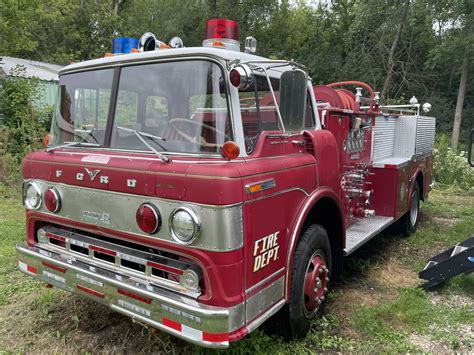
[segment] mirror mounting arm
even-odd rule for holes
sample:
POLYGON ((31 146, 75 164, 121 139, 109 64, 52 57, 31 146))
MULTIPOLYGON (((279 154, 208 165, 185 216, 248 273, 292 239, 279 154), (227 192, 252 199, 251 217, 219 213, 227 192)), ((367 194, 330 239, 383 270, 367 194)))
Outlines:
POLYGON ((273 88, 271 82, 269 75, 267 71, 264 67, 259 67, 256 69, 263 71, 265 75, 275 106, 276 111, 278 116, 279 122, 280 125, 283 132, 285 133, 285 127, 280 111, 273 88))

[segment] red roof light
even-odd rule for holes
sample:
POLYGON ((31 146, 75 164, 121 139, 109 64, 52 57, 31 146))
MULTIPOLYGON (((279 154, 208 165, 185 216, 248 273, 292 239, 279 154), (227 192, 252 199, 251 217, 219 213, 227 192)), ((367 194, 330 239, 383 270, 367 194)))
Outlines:
POLYGON ((206 39, 215 38, 219 38, 232 39, 238 41, 238 25, 236 21, 225 19, 209 19, 206 25, 206 30, 205 37, 206 39))

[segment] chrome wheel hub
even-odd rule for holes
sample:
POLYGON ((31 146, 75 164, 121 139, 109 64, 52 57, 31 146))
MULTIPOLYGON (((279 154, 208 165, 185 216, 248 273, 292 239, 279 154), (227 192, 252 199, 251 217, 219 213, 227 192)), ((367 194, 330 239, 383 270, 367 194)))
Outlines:
POLYGON ((414 227, 417 221, 418 213, 418 194, 416 190, 413 193, 411 201, 410 214, 410 222, 413 227, 414 227))
POLYGON ((304 280, 303 301, 304 304, 303 308, 305 316, 309 318, 315 314, 325 299, 326 294, 328 290, 329 276, 329 270, 326 265, 325 261, 324 252, 318 249, 310 258, 306 271, 304 280))

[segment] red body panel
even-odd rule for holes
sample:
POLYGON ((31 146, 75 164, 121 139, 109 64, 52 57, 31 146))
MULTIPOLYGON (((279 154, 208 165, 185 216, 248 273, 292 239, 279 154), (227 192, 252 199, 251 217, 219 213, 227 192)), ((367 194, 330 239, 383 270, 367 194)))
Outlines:
MULTIPOLYGON (((410 194, 416 183, 418 174, 422 174, 424 197, 430 191, 432 158, 428 156, 414 162, 409 162, 401 167, 391 166, 376 168, 371 166, 372 127, 363 131, 358 152, 347 150, 351 126, 356 118, 367 124, 373 123, 374 114, 360 112, 347 112, 338 108, 326 111, 325 129, 306 131, 301 134, 289 136, 277 131, 263 131, 251 155, 228 162, 221 158, 171 157, 171 163, 163 163, 150 154, 71 149, 49 153, 42 151, 29 154, 23 164, 24 179, 37 179, 81 187, 160 198, 175 201, 219 206, 242 205, 243 247, 232 251, 213 251, 197 249, 156 238, 150 238, 33 211, 27 211, 27 235, 29 245, 34 244, 37 230, 47 223, 78 229, 100 236, 119 239, 145 245, 185 257, 197 263, 203 271, 205 287, 199 301, 205 304, 223 307, 232 307, 257 294, 278 279, 285 275, 285 296, 288 300, 293 257, 303 225, 312 208, 321 198, 330 198, 339 210, 338 216, 343 232, 341 244, 345 245, 345 229, 355 221, 347 212, 353 210, 356 202, 347 198, 343 185, 343 176, 354 167, 367 166, 370 173, 367 178, 369 189, 373 190, 369 208, 374 209, 377 215, 399 218, 408 210, 410 194), (106 183, 89 179, 77 180, 77 174, 85 169, 98 169, 109 178, 106 183), (268 183, 267 188, 257 191, 250 191, 250 187, 260 183, 268 183), (134 189, 127 186, 127 179, 137 180, 134 189)), ((247 335, 247 328, 241 328, 229 335, 232 341, 247 335)), ((262 304, 262 313, 271 306, 262 304)), ((205 113, 197 119, 207 120, 205 113)))

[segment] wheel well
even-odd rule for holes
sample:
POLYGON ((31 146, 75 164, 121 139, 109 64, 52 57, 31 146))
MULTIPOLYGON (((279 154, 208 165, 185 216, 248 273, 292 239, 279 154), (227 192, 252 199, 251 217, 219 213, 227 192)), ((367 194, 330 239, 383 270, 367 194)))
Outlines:
POLYGON ((302 232, 312 224, 318 224, 324 227, 328 234, 331 248, 332 260, 333 276, 338 276, 342 273, 343 257, 343 230, 341 216, 338 206, 331 197, 324 197, 318 200, 309 213, 303 225, 302 232))
POLYGON ((424 189, 423 191, 424 185, 423 187, 424 183, 423 174, 422 172, 419 172, 416 177, 416 181, 418 185, 420 193, 420 198, 423 202, 424 200, 424 189))

